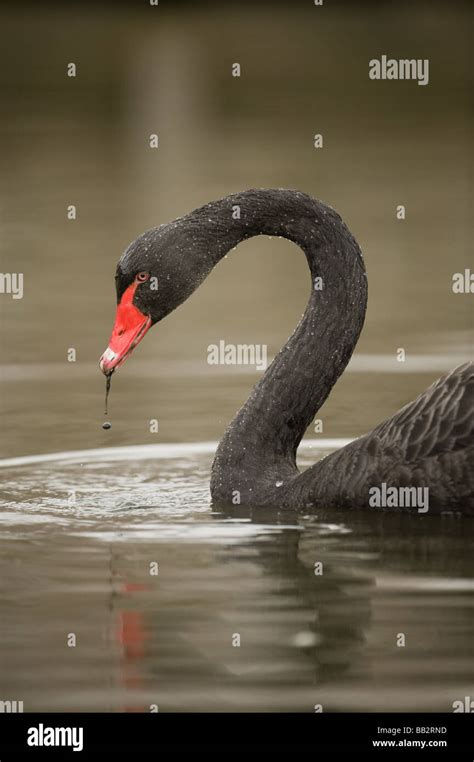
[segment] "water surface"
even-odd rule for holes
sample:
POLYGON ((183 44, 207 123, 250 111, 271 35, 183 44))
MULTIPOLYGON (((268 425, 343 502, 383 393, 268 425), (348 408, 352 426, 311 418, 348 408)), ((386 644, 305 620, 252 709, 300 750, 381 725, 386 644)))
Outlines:
MULTIPOLYGON (((25 710, 149 711, 156 704, 160 711, 312 711, 319 703, 325 711, 429 710, 452 711, 452 702, 469 694, 473 676, 474 635, 472 547, 465 521, 452 516, 430 517, 320 511, 310 516, 296 516, 289 512, 211 508, 208 495, 208 471, 213 444, 125 448, 67 454, 52 458, 31 458, 18 465, 3 463, 2 476, 0 541, 2 549, 1 696, 24 701, 25 710), (67 647, 71 633, 76 637, 76 647, 67 647), (396 646, 401 633, 405 636, 405 647, 396 646)), ((338 442, 304 447, 302 467, 338 442)))

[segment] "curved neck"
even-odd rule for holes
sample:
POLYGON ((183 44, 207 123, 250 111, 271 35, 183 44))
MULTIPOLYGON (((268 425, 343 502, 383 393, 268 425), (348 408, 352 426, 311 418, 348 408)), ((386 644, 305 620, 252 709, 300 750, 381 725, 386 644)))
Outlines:
POLYGON ((366 274, 359 246, 335 211, 303 193, 294 191, 256 190, 234 195, 197 210, 200 226, 204 227, 207 239, 216 242, 209 253, 213 266, 232 248, 245 239, 261 234, 285 237, 299 245, 306 255, 311 275, 311 293, 304 315, 290 338, 275 358, 231 423, 219 445, 213 467, 211 490, 214 499, 232 500, 234 492, 245 492, 247 497, 257 497, 257 491, 268 492, 268 486, 277 478, 284 479, 294 477, 296 470, 296 451, 304 433, 350 359, 364 321, 367 296, 366 274))

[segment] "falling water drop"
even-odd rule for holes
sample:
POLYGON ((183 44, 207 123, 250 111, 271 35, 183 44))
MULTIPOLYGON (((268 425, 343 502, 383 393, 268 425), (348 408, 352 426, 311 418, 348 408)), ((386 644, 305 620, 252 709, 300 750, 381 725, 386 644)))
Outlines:
POLYGON ((104 414, 107 415, 108 411, 108 399, 110 390, 112 373, 111 372, 106 375, 106 384, 105 403, 105 407, 104 414))
MULTIPOLYGON (((110 390, 111 382, 112 372, 106 374, 106 383, 105 402, 105 406, 104 415, 108 415, 108 399, 110 390)), ((103 429, 107 430, 111 428, 111 423, 106 421, 102 426, 103 429)))

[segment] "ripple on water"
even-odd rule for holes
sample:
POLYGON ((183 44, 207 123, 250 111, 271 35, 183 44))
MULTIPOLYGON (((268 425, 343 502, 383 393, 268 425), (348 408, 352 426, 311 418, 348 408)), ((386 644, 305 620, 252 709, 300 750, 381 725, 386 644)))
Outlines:
MULTIPOLYGON (((18 514, 31 516, 47 514, 52 522, 62 517, 93 520, 112 514, 116 516, 132 512, 137 520, 140 515, 168 520, 174 518, 191 519, 210 510, 209 471, 216 443, 203 442, 183 445, 149 445, 129 447, 105 448, 101 450, 78 451, 5 459, 0 462, 3 479, 0 502, 6 522, 19 522, 18 514)), ((314 459, 316 445, 320 455, 332 448, 344 444, 348 440, 323 440, 323 450, 320 442, 308 442, 303 451, 303 457, 314 459)))

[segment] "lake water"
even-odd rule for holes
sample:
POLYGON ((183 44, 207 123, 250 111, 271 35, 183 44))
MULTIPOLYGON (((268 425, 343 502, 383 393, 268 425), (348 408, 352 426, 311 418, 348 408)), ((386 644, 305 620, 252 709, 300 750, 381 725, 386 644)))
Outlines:
MULTIPOLYGON (((209 464, 214 445, 206 442, 192 445, 125 447, 3 461, 1 504, 2 585, 0 590, 2 671, 1 696, 24 701, 25 710, 150 711, 156 704, 160 711, 313 711, 316 704, 326 711, 428 710, 451 711, 452 702, 470 694, 474 669, 473 563, 472 540, 465 521, 454 516, 436 517, 321 511, 311 516, 210 507, 208 493, 209 464)), ((341 441, 312 442, 303 447, 302 467, 341 441)))
POLYGON ((470 81, 467 23, 446 4, 425 12, 394 4, 371 12, 349 4, 315 15, 311 2, 296 11, 276 3, 271 7, 244 4, 217 13, 213 4, 173 10, 162 4, 153 24, 144 12, 88 6, 71 12, 45 4, 41 14, 2 9, 0 156, 1 271, 24 273, 24 299, 1 294, 0 447, 0 700, 23 700, 25 711, 40 710, 231 710, 341 711, 410 710, 452 711, 452 702, 472 695, 474 645, 472 519, 324 512, 306 516, 221 509, 209 503, 209 473, 216 444, 258 377, 250 368, 208 366, 207 347, 220 342, 266 344, 271 357, 288 337, 305 307, 309 285, 304 256, 288 241, 253 238, 227 257, 188 303, 153 330, 112 381, 108 431, 102 430, 104 381, 96 365, 110 335, 115 307, 113 272, 122 250, 141 232, 208 201, 250 187, 294 187, 308 192, 337 208, 362 246, 370 280, 367 320, 353 361, 319 414, 324 431, 309 430, 301 456, 302 467, 387 418, 444 372, 472 356, 473 320, 468 294, 452 294, 452 275, 469 266, 470 243, 467 99, 470 81), (367 77, 367 60, 388 50, 412 50, 431 60, 431 84, 423 88, 412 82, 373 83, 367 77), (243 76, 237 82, 228 75, 232 61, 241 61, 243 76), (77 61, 78 77, 72 82, 64 73, 68 61, 77 61), (159 151, 149 149, 149 134, 160 133, 159 151), (314 150, 314 134, 324 133, 324 149, 314 150), (396 220, 396 205, 406 205, 406 220, 396 220), (77 206, 77 220, 67 220, 66 209, 77 206), (396 362, 397 349, 406 349, 406 363, 396 362))

